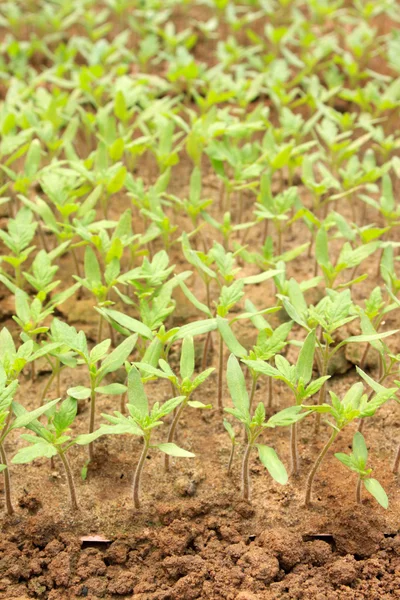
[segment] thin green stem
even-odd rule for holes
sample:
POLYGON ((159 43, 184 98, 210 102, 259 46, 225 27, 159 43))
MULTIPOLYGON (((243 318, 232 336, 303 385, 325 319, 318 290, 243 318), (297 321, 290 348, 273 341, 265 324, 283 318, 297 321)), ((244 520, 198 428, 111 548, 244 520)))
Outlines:
POLYGON ((315 476, 323 460, 329 449, 335 440, 338 434, 338 430, 333 430, 333 431, 329 439, 318 456, 308 476, 306 484, 306 491, 304 504, 307 508, 310 505, 311 501, 312 488, 315 476))
POLYGON ((292 423, 290 430, 290 438, 291 460, 291 475, 297 476, 299 472, 299 456, 298 452, 297 429, 297 423, 292 423))
MULTIPOLYGON (((174 416, 169 430, 167 442, 169 443, 173 443, 175 435, 176 428, 183 411, 187 402, 187 398, 179 407, 176 411, 174 416)), ((170 470, 170 456, 165 453, 164 462, 164 467, 167 472, 170 470)))
POLYGON ((252 381, 252 385, 251 390, 249 401, 249 408, 251 414, 253 402, 256 390, 257 382, 257 376, 252 373, 254 372, 251 372, 252 381))
POLYGON ((0 443, 0 457, 1 461, 7 468, 3 471, 4 481, 5 505, 7 514, 11 515, 15 512, 12 504, 11 493, 11 482, 10 475, 6 453, 4 447, 2 443, 0 443))
POLYGON ((399 472, 400 460, 400 443, 399 445, 396 454, 395 459, 392 470, 393 472, 393 473, 397 474, 399 472))
POLYGON ((250 501, 251 495, 250 477, 249 466, 249 461, 250 455, 252 448, 252 443, 249 441, 246 447, 242 463, 242 496, 245 501, 250 501))
POLYGON ((69 491, 71 502, 72 508, 75 512, 79 508, 77 498, 73 477, 70 465, 66 455, 63 451, 59 451, 59 456, 63 464, 65 470, 69 491))
POLYGON ((140 458, 135 471, 132 488, 133 499, 134 505, 136 509, 140 509, 141 505, 140 498, 140 491, 141 477, 145 460, 147 456, 149 447, 149 440, 146 436, 144 439, 143 447, 140 458))
POLYGON ((236 443, 232 442, 229 460, 227 470, 229 476, 231 473, 233 463, 235 448, 235 444, 236 443))
MULTIPOLYGON (((93 433, 94 429, 95 418, 96 406, 96 393, 94 387, 94 382, 91 382, 90 410, 89 429, 89 434, 93 433)), ((90 462, 94 457, 94 442, 91 442, 88 446, 88 450, 90 462)))
POLYGON ((217 397, 217 405, 220 412, 224 411, 223 410, 222 392, 223 390, 223 379, 224 357, 224 348, 222 335, 220 333, 219 340, 219 361, 218 368, 217 397))
POLYGON ((45 386, 41 395, 40 404, 40 406, 42 406, 47 393, 51 385, 54 380, 56 374, 54 371, 49 378, 45 386))
POLYGON ((268 376, 267 383, 267 407, 270 408, 273 406, 273 378, 270 376, 268 376))
POLYGON ((362 480, 359 476, 357 483, 356 490, 356 501, 358 504, 362 504, 362 496, 361 492, 362 488, 362 480))

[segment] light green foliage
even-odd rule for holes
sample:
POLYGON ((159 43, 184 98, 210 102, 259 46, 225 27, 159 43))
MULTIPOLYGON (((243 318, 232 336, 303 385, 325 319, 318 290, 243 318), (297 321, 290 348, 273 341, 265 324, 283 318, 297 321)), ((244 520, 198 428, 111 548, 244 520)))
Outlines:
POLYGON ((367 468, 368 454, 368 450, 363 435, 357 431, 353 436, 352 451, 350 454, 336 453, 335 456, 342 464, 352 471, 357 473, 359 478, 366 489, 376 500, 383 508, 387 509, 389 502, 385 491, 377 480, 371 477, 372 469, 367 468))

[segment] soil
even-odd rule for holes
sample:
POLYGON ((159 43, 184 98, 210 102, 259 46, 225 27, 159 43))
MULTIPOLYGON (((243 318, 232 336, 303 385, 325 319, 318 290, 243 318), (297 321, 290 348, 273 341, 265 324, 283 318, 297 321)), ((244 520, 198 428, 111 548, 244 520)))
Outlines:
MULTIPOLYGON (((83 481, 79 473, 86 459, 85 448, 70 451, 80 506, 78 513, 71 513, 65 478, 60 464, 42 460, 11 468, 13 497, 17 510, 13 517, 1 516, 0 562, 0 600, 57 600, 130 598, 134 600, 380 600, 400 597, 399 478, 391 473, 391 464, 399 440, 400 410, 393 401, 366 422, 365 432, 375 473, 391 498, 387 512, 367 495, 360 506, 355 503, 356 478, 335 460, 333 452, 348 451, 355 428, 349 428, 340 435, 317 476, 311 509, 302 507, 305 479, 309 468, 329 435, 325 425, 316 438, 312 419, 302 422, 300 429, 301 474, 282 487, 273 482, 254 455, 251 466, 252 504, 240 500, 240 471, 241 447, 237 451, 231 476, 226 471, 231 446, 218 411, 186 411, 177 431, 178 443, 197 455, 193 460, 174 460, 170 473, 163 472, 162 457, 154 453, 147 458, 142 489, 143 509, 134 511, 131 498, 131 477, 141 449, 140 440, 116 436, 101 438, 96 443, 96 457, 83 481)), ((98 320, 87 293, 63 305, 60 316, 95 340, 98 320)), ((340 357, 328 386, 340 395, 356 380, 355 366, 360 358, 359 348, 350 348, 340 357)), ((27 408, 35 408, 48 375, 43 363, 34 382, 24 373, 18 396, 27 408)), ((169 191, 186 197, 192 165, 183 152, 180 164, 175 168, 169 191)), ((366 263, 367 281, 354 286, 353 299, 360 304, 377 284, 377 258, 366 263)), ((180 325, 199 317, 195 309, 176 291, 177 308, 168 326, 180 325)), ((301 281, 314 275, 314 261, 303 254, 289 265, 288 274, 301 281)), ((265 438, 289 464, 289 431, 285 429, 270 432, 265 438)), ((272 285, 268 282, 248 290, 250 297, 259 308, 274 305, 272 285)), ((208 163, 204 163, 203 196, 217 199, 219 184, 208 163)), ((286 250, 309 238, 308 230, 299 221, 283 239, 286 250)), ((87 384, 84 371, 65 369, 61 378, 62 391, 73 385, 87 384)), ((12 298, 6 295, 1 300, 0 320, 14 331, 12 298)), ((216 404, 216 379, 215 375, 197 392, 197 399, 216 404)), ((275 383, 273 412, 292 404, 292 399, 284 387, 275 383)), ((62 257, 60 271, 65 287, 71 284, 74 265, 69 255, 62 257)), ((168 398, 170 389, 163 381, 147 385, 154 401, 168 398)), ((157 171, 151 160, 140 161, 140 177, 152 184, 157 171)), ((100 413, 119 409, 113 397, 99 397, 97 423, 101 422, 100 413)), ((130 204, 127 198, 119 194, 112 199, 111 217, 117 217, 130 204)), ((195 57, 212 63, 214 48, 201 39, 195 57)), ((86 431, 89 407, 83 402, 73 431, 86 431)), ((187 269, 177 244, 170 248, 171 261, 178 271, 187 269)), ((251 343, 255 331, 244 323, 236 329, 243 344, 251 343)), ((389 313, 384 330, 400 328, 399 312, 389 313)), ((11 435, 5 447, 11 457, 24 442, 11 435)), ((200 297, 205 297, 201 281, 192 276, 189 287, 200 297)), ((247 240, 251 250, 262 243, 261 227, 247 240)), ((175 214, 178 230, 190 230, 190 221, 175 214)), ((261 377, 256 400, 267 398, 266 384, 261 377)), ((368 366, 373 377, 377 374, 376 358, 371 351, 368 366)), ((398 335, 387 339, 392 350, 400 352, 398 335)), ((245 197, 245 216, 250 218, 253 196, 245 197)), ((218 365, 217 350, 209 355, 209 365, 218 365)), ((310 301, 317 302, 323 291, 310 291, 310 301)), ((364 222, 378 222, 369 207, 364 222)), ((341 204, 341 214, 350 217, 350 204, 341 204)), ((346 333, 360 333, 356 325, 349 325, 346 333)), ((229 392, 224 388, 224 405, 230 405, 229 392)), ((176 15, 176 24, 185 24, 182 15, 176 15)), ((205 230, 206 240, 213 240, 213 232, 205 230)), ((301 331, 294 326, 293 337, 301 337, 301 331)), ((360 215, 363 207, 356 200, 355 209, 360 215)), ((289 360, 295 356, 295 348, 288 349, 289 360)), ((279 313, 271 321, 276 323, 285 316, 279 313)), ((171 357, 178 363, 179 347, 171 357)), ((250 267, 244 267, 243 273, 256 273, 250 267)), ((305 202, 309 202, 304 189, 300 186, 305 202)))

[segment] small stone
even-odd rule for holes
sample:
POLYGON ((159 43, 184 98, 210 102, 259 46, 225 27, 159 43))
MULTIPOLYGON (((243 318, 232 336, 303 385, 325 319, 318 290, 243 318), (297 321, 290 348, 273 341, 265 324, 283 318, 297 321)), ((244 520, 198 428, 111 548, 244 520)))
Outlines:
POLYGON ((354 582, 357 577, 357 571, 355 559, 350 555, 335 561, 329 568, 329 578, 331 582, 335 585, 349 585, 354 582))
POLYGON ((197 483, 193 479, 186 476, 180 476, 175 480, 174 484, 174 488, 177 493, 182 497, 187 496, 191 497, 195 495, 197 490, 197 483))

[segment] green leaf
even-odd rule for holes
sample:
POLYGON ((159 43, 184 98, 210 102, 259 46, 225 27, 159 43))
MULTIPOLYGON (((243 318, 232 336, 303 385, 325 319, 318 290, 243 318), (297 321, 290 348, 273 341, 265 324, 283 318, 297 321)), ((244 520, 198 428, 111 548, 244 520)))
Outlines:
POLYGON ((213 319, 201 320, 192 322, 185 325, 181 327, 178 331, 173 337, 171 341, 175 341, 183 338, 189 335, 194 336, 201 335, 217 329, 217 321, 214 317, 213 319))
POLYGON ((78 386, 67 389, 67 394, 73 398, 79 400, 81 400, 89 398, 91 394, 91 392, 90 388, 83 386, 78 386))
POLYGON ((84 260, 84 264, 85 276, 89 283, 92 288, 99 287, 102 282, 101 272, 99 264, 97 258, 93 249, 89 246, 87 246, 85 252, 84 260))
POLYGON ((180 281, 179 284, 181 288, 185 295, 188 299, 197 309, 206 314, 211 318, 212 314, 209 308, 204 304, 199 301, 196 297, 189 289, 183 281, 180 281))
POLYGON ((199 401, 191 400, 189 400, 188 403, 189 406, 193 408, 202 409, 210 409, 212 408, 212 404, 208 404, 206 405, 203 403, 199 401))
POLYGON ((359 431, 354 434, 352 445, 352 451, 355 458, 360 467, 365 467, 368 459, 368 450, 363 436, 359 431))
POLYGON ((217 316, 218 329, 226 345, 230 352, 236 356, 241 357, 247 356, 247 352, 245 348, 239 343, 232 330, 229 324, 228 320, 224 319, 219 316, 217 316))
POLYGON ((251 369, 258 373, 275 378, 280 378, 280 372, 275 368, 266 362, 259 360, 244 359, 241 361, 251 369))
POLYGON ((10 427, 10 431, 14 429, 24 427, 33 421, 37 419, 43 414, 47 412, 50 408, 59 402, 60 398, 58 398, 49 402, 42 406, 30 412, 27 411, 16 418, 12 423, 10 427))
POLYGON ((249 398, 246 386, 245 378, 237 358, 232 353, 228 359, 227 374, 227 382, 234 406, 243 413, 248 414, 249 410, 249 398))
POLYGON ((128 337, 103 360, 101 367, 99 371, 99 375, 101 379, 108 373, 114 372, 123 365, 130 355, 136 343, 137 339, 137 335, 135 334, 128 337))
POLYGON ((300 351, 296 366, 297 377, 303 379, 304 383, 308 383, 310 380, 312 375, 314 356, 316 339, 316 335, 315 330, 312 330, 307 336, 300 351))
POLYGON ((157 446, 157 448, 166 454, 170 456, 177 457, 186 457, 188 458, 195 457, 195 454, 181 448, 173 443, 162 443, 157 446))
POLYGON ((359 467, 356 464, 352 456, 350 456, 344 453, 335 453, 334 455, 340 462, 353 471, 358 472, 360 471, 359 467))
POLYGON ((148 401, 140 375, 140 374, 136 367, 132 365, 128 375, 127 386, 128 384, 128 400, 130 405, 134 406, 143 417, 148 415, 149 409, 148 401))
POLYGON ((95 390, 96 393, 111 395, 119 395, 124 393, 127 391, 127 387, 125 385, 118 383, 112 383, 105 386, 96 387, 95 390))
POLYGON ((180 374, 183 379, 187 378, 190 379, 193 375, 195 364, 195 358, 193 336, 186 336, 183 340, 181 351, 180 364, 180 374))
POLYGON ((232 442, 234 442, 235 438, 236 438, 234 429, 233 428, 231 424, 225 419, 224 418, 223 423, 224 427, 228 434, 232 442))
POLYGON ((372 478, 367 479, 363 480, 364 485, 367 490, 377 501, 383 508, 387 509, 389 505, 389 501, 387 495, 385 491, 381 485, 376 479, 372 478))
POLYGON ((102 425, 99 429, 94 432, 90 434, 84 434, 80 435, 75 438, 74 442, 79 445, 86 445, 91 443, 100 437, 104 435, 119 435, 128 434, 142 436, 143 434, 142 430, 133 423, 127 423, 112 425, 102 425))
POLYGON ((113 321, 130 331, 138 334, 142 337, 146 339, 153 339, 153 335, 151 329, 136 319, 133 318, 118 311, 111 309, 103 309, 102 313, 107 316, 113 321))
POLYGON ((288 426, 301 420, 306 417, 310 413, 306 412, 302 412, 302 406, 291 406, 280 411, 274 415, 269 419, 267 423, 269 427, 279 427, 288 426))
POLYGON ((77 412, 77 401, 71 397, 67 397, 61 404, 58 411, 54 414, 53 423, 57 433, 59 435, 68 429, 73 422, 76 416, 77 412))
POLYGON ((36 459, 41 457, 50 458, 57 455, 57 451, 55 447, 51 444, 42 440, 40 442, 24 448, 20 449, 17 453, 13 458, 11 462, 14 464, 23 464, 28 463, 36 459))
POLYGON ((283 485, 287 483, 288 479, 287 471, 285 467, 278 457, 274 449, 270 447, 263 445, 257 445, 259 456, 262 463, 267 469, 272 478, 279 483, 283 485))

